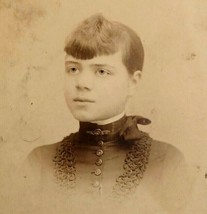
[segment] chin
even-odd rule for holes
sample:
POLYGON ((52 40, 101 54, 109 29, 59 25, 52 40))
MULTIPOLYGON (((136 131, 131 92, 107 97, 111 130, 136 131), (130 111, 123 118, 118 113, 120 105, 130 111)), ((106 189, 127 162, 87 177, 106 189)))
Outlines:
POLYGON ((95 121, 99 121, 108 119, 109 118, 111 117, 103 117, 105 116, 101 117, 100 115, 97 116, 92 113, 93 114, 88 114, 81 112, 83 113, 75 113, 73 114, 74 118, 78 120, 79 121, 84 122, 88 122, 95 123, 95 121))
POLYGON ((96 120, 96 119, 93 114, 93 116, 91 115, 79 114, 75 114, 72 116, 75 116, 73 117, 79 121, 84 122, 91 122, 96 120))

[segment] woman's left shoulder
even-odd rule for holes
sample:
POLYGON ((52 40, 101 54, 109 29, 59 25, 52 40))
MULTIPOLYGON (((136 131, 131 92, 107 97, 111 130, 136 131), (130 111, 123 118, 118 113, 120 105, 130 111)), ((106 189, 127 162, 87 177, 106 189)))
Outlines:
POLYGON ((163 142, 156 140, 152 140, 151 147, 150 156, 150 160, 152 161, 159 162, 163 162, 167 163, 168 162, 173 164, 174 165, 177 163, 186 162, 185 159, 183 152, 180 150, 175 146, 171 144, 163 142))

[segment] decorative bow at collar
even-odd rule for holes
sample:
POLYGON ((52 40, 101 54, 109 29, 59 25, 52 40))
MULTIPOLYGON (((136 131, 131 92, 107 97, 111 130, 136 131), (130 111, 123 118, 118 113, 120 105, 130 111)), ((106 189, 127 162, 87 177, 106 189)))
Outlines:
POLYGON ((152 122, 148 119, 141 116, 126 116, 126 115, 117 121, 104 125, 99 125, 94 123, 84 122, 80 122, 79 134, 81 139, 85 142, 90 142, 90 143, 98 141, 96 140, 113 141, 121 138, 122 139, 126 141, 136 140, 141 138, 141 132, 138 127, 137 125, 139 124, 143 125, 147 125, 151 123, 152 122))

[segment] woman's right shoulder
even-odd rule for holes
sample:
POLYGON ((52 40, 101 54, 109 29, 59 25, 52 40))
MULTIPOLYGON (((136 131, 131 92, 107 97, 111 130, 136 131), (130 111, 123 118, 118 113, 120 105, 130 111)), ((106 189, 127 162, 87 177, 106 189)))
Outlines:
POLYGON ((58 148, 63 144, 66 142, 73 141, 75 136, 76 136, 76 133, 73 133, 68 136, 65 137, 60 141, 56 143, 47 145, 43 145, 35 148, 30 152, 26 159, 26 162, 38 164, 39 163, 47 163, 48 161, 50 162, 54 157, 58 148))

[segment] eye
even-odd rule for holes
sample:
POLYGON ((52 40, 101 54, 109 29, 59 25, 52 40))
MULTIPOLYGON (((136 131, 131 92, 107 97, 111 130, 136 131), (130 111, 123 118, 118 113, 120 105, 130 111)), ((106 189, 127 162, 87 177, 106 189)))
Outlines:
POLYGON ((76 67, 70 67, 66 68, 66 71, 71 74, 78 74, 79 73, 79 69, 76 67))
POLYGON ((105 69, 98 69, 97 72, 98 75, 101 76, 106 76, 111 74, 111 72, 105 69))

